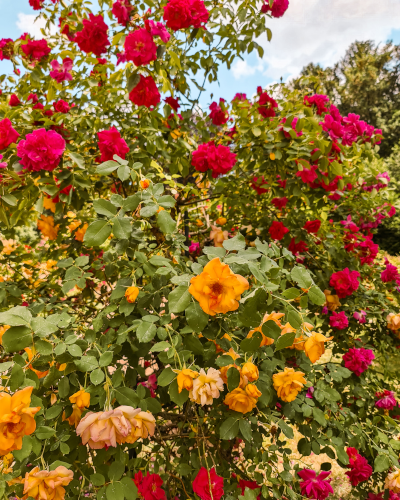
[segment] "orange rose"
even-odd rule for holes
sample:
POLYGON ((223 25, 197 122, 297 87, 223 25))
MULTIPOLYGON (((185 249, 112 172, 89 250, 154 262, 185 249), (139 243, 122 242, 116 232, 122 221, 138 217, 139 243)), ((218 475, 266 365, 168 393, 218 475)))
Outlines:
POLYGON ((274 343, 274 339, 271 338, 266 336, 262 331, 262 325, 268 321, 274 321, 281 329, 282 327, 281 322, 279 321, 284 315, 284 313, 277 313, 273 312, 269 314, 265 314, 261 325, 258 327, 252 330, 248 333, 247 338, 252 338, 253 334, 257 332, 261 333, 262 337, 262 341, 261 342, 260 347, 272 345, 274 343))
POLYGON ((184 388, 190 392, 193 388, 193 379, 197 378, 199 375, 199 373, 190 369, 183 368, 185 369, 181 370, 172 370, 179 375, 177 376, 178 390, 180 394, 184 388))
POLYGON ((5 325, 1 327, 0 328, 0 345, 2 345, 2 337, 4 334, 10 327, 9 325, 5 325))
POLYGON ((142 189, 147 189, 150 185, 150 181, 147 179, 145 179, 140 181, 140 185, 142 189))
POLYGON ((78 241, 83 242, 84 237, 88 227, 88 223, 85 223, 82 227, 77 230, 75 234, 75 240, 78 241))
POLYGON ((227 223, 227 219, 226 218, 221 216, 222 217, 220 217, 216 220, 216 224, 222 225, 221 226, 226 224, 227 223))
POLYGON ((400 314, 398 314, 390 313, 387 317, 387 325, 388 329, 389 329, 396 333, 400 328, 400 314))
POLYGON ((0 392, 0 455, 5 455, 14 450, 20 450, 22 447, 22 440, 23 436, 30 435, 36 430, 36 423, 33 416, 40 410, 40 407, 29 407, 31 400, 31 396, 33 387, 27 387, 19 391, 12 396, 4 392, 0 392))
POLYGON ((250 412, 256 407, 257 401, 254 397, 250 396, 246 391, 240 388, 236 388, 231 392, 226 395, 224 402, 231 410, 239 412, 244 414, 250 412))
POLYGON ((259 376, 259 371, 256 365, 255 365, 251 362, 247 362, 243 365, 242 370, 242 374, 248 378, 249 382, 252 382, 258 380, 259 376))
POLYGON ((79 391, 75 393, 71 396, 70 395, 69 400, 72 404, 76 404, 78 408, 82 409, 90 406, 90 394, 86 392, 84 391, 86 390, 79 390, 79 391))
POLYGON ((54 220, 53 216, 47 216, 41 215, 40 219, 37 222, 37 226, 43 237, 48 237, 49 240, 54 240, 58 237, 57 236, 59 229, 59 225, 55 226, 54 225, 54 220))
POLYGON ((54 203, 52 199, 45 196, 43 200, 43 205, 45 209, 49 210, 53 213, 55 213, 56 207, 56 203, 54 203))
POLYGON ((69 230, 71 233, 80 226, 82 222, 80 220, 77 220, 73 221, 67 226, 69 230))
POLYGON ((313 364, 323 355, 325 351, 325 347, 324 343, 330 341, 334 337, 327 338, 320 333, 312 332, 312 336, 308 337, 304 344, 304 350, 306 355, 313 364))
POLYGON ((66 419, 65 412, 63 412, 62 419, 64 421, 68 421, 68 423, 76 428, 81 420, 82 412, 83 414, 83 409, 79 408, 78 406, 74 404, 72 408, 73 408, 72 414, 68 417, 66 419))
POLYGON ((220 368, 220 372, 222 380, 223 380, 224 384, 228 385, 228 378, 227 373, 229 369, 233 367, 237 369, 239 373, 240 377, 240 381, 239 386, 240 388, 244 388, 248 382, 248 379, 244 376, 240 367, 236 365, 232 364, 230 364, 220 368))
POLYGON ((38 466, 26 473, 24 481, 22 480, 24 487, 22 500, 26 500, 29 496, 36 500, 64 500, 65 496, 65 490, 63 486, 67 486, 73 479, 73 472, 63 466, 59 466, 55 470, 51 471, 44 470, 40 471, 38 466))
POLYGON ((127 300, 129 303, 133 303, 135 302, 137 298, 139 293, 139 289, 135 286, 130 286, 132 287, 128 287, 125 293, 125 296, 127 300))
POLYGON ((329 311, 333 312, 341 306, 341 304, 337 295, 333 295, 330 290, 325 290, 324 292, 326 299, 326 301, 324 305, 327 307, 329 311))
POLYGON ((131 433, 127 437, 125 442, 131 444, 135 442, 140 438, 145 439, 150 436, 153 436, 155 431, 155 417, 151 413, 147 411, 145 412, 141 411, 133 419, 129 419, 132 426, 131 433))
POLYGON ((239 301, 242 293, 249 288, 249 283, 245 278, 232 272, 228 265, 222 263, 218 257, 211 260, 204 268, 203 272, 199 275, 191 279, 190 283, 189 292, 199 303, 204 312, 213 316, 219 313, 224 313, 237 310, 239 306, 239 301))
POLYGON ((228 239, 228 231, 224 231, 220 228, 216 226, 212 226, 212 230, 210 233, 210 239, 215 241, 214 242, 214 246, 217 247, 223 247, 223 242, 228 239))
POLYGON ((200 219, 196 219, 196 224, 198 227, 202 227, 204 224, 200 219))
POLYGON ((82 436, 82 444, 88 444, 91 449, 101 449, 107 446, 116 447, 117 443, 120 444, 127 442, 132 439, 134 431, 133 427, 140 427, 141 424, 135 421, 135 417, 142 412, 141 410, 126 406, 121 406, 112 410, 101 412, 88 412, 85 416, 79 423, 76 430, 77 435, 82 436))
POLYGON ((295 372, 293 368, 285 367, 284 371, 273 375, 273 384, 276 391, 277 391, 278 397, 284 401, 289 402, 294 401, 306 382, 303 372, 295 372))
POLYGON ((246 393, 251 397, 255 398, 259 398, 262 394, 257 387, 253 384, 247 384, 245 388, 246 393))
POLYGON ((49 370, 43 371, 44 372, 34 369, 31 364, 31 360, 33 359, 34 355, 31 349, 30 348, 26 348, 23 350, 27 353, 28 357, 28 361, 26 363, 28 364, 28 368, 32 371, 37 375, 39 379, 43 378, 48 374, 49 370))

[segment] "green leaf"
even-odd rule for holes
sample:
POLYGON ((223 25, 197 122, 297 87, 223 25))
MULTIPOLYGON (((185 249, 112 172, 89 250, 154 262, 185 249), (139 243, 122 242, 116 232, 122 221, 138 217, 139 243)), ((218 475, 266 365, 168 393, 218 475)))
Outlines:
POLYGON ((129 196, 123 201, 123 205, 122 206, 125 211, 135 211, 138 206, 140 202, 140 198, 136 193, 135 195, 129 196))
POLYGON ((291 326, 297 329, 298 328, 300 327, 302 323, 302 319, 300 315, 296 310, 292 309, 290 309, 287 315, 287 319, 291 326))
POLYGON ((136 73, 130 75, 127 82, 127 88, 129 94, 138 84, 140 80, 140 75, 136 73))
POLYGON ((200 355, 204 356, 204 349, 203 345, 200 341, 197 336, 193 335, 186 335, 184 339, 184 346, 188 349, 194 354, 196 355, 200 355))
POLYGON ((113 233, 116 238, 123 239, 129 239, 132 230, 131 223, 131 219, 126 217, 122 218, 123 217, 118 217, 113 220, 113 233))
POLYGON ((313 416, 316 421, 322 426, 324 427, 327 425, 327 421, 323 412, 323 411, 318 408, 314 407, 313 410, 313 416))
POLYGON ((349 463, 349 458, 343 446, 335 446, 336 453, 337 455, 337 459, 344 465, 348 465, 349 463))
POLYGON ((119 167, 118 163, 112 160, 109 160, 99 165, 96 170, 96 173, 100 175, 108 175, 114 171, 119 167))
POLYGON ((130 174, 130 170, 128 166, 126 165, 122 165, 118 168, 117 172, 118 178, 123 182, 129 178, 130 174))
POLYGON ((90 477, 90 481, 93 485, 98 487, 103 485, 105 482, 105 478, 102 474, 98 473, 94 474, 93 473, 90 477))
POLYGON ((240 233, 239 232, 236 236, 223 242, 223 247, 227 250, 229 251, 240 250, 244 249, 246 246, 246 244, 244 236, 240 233))
POLYGON ((273 321, 269 320, 262 325, 262 331, 264 335, 275 340, 279 339, 281 336, 281 330, 279 326, 273 321))
POLYGON ((169 393, 171 400, 179 406, 183 406, 183 404, 187 401, 189 396, 189 392, 185 389, 184 388, 180 394, 178 388, 177 380, 176 379, 170 384, 169 389, 169 393))
POLYGON ((165 350, 171 347, 170 343, 166 341, 162 341, 157 343, 150 349, 150 352, 160 352, 165 350))
POLYGON ((108 485, 106 491, 106 496, 107 500, 124 500, 124 489, 121 483, 120 482, 116 482, 108 485))
POLYGON ((82 371, 83 372, 87 372, 92 371, 98 367, 98 363, 96 358, 93 356, 86 356, 88 355, 84 356, 79 360, 74 360, 74 363, 78 370, 82 371))
POLYGON ((58 386, 59 394, 60 397, 63 398, 67 397, 69 393, 70 387, 69 381, 68 377, 63 377, 59 382, 58 386))
POLYGON ((239 430, 239 422, 237 418, 233 417, 230 417, 224 421, 220 428, 220 433, 221 439, 226 440, 230 440, 236 437, 237 437, 239 430))
POLYGON ((35 435, 39 440, 43 440, 48 439, 56 434, 56 430, 53 428, 46 426, 41 426, 36 429, 35 435))
POLYGON ((291 274, 292 279, 302 288, 308 288, 312 285, 312 281, 311 277, 309 273, 305 268, 300 266, 297 266, 292 269, 291 274))
POLYGON ((107 473, 111 481, 118 481, 122 476, 125 470, 125 466, 123 463, 119 462, 113 462, 108 469, 107 473))
POLYGON ((310 289, 308 293, 308 296, 311 302, 316 305, 321 305, 321 306, 325 304, 326 300, 325 294, 316 286, 315 285, 310 288, 310 289))
POLYGON ((311 442, 309 442, 307 438, 301 438, 298 443, 297 446, 298 451, 304 456, 309 456, 311 453, 311 442))
POLYGON ((32 333, 30 328, 23 326, 14 326, 7 330, 3 335, 2 340, 2 344, 4 348, 7 352, 14 352, 19 351, 32 344, 32 333))
POLYGON ((157 328, 155 324, 144 321, 142 321, 138 327, 136 331, 136 335, 139 341, 139 342, 144 343, 150 342, 155 336, 156 334, 157 328))
POLYGON ((8 205, 12 206, 16 206, 18 201, 18 199, 14 196, 10 194, 6 194, 1 196, 2 200, 4 200, 8 205))
POLYGON ((171 208, 175 206, 176 202, 176 201, 173 197, 169 195, 164 195, 166 196, 161 196, 161 197, 157 199, 158 204, 164 208, 171 208))
POLYGON ((282 292, 282 296, 283 296, 287 299, 291 300, 296 298, 300 295, 300 291, 296 288, 292 287, 293 288, 286 289, 286 290, 282 292))
POLYGON ((138 407, 140 400, 136 392, 133 390, 127 387, 117 387, 119 388, 114 388, 115 397, 120 405, 131 406, 135 408, 138 407))
POLYGON ((25 375, 23 370, 21 366, 16 363, 15 363, 11 371, 10 376, 10 390, 15 391, 20 388, 20 387, 23 383, 25 379, 25 375))
POLYGON ((143 217, 151 217, 157 213, 158 209, 159 208, 157 204, 153 203, 149 203, 140 210, 140 216, 143 217))
POLYGON ((117 212, 117 209, 114 204, 113 205, 110 201, 103 199, 97 199, 93 201, 93 207, 95 211, 99 214, 104 215, 110 218, 115 216, 117 212))
POLYGON ((13 366, 13 362, 11 361, 7 362, 4 362, 0 363, 0 373, 3 373, 7 371, 13 366))
POLYGON ((102 367, 108 366, 111 364, 113 357, 113 352, 109 351, 105 351, 107 352, 102 353, 99 359, 99 366, 102 367))
POLYGON ((387 470, 390 466, 390 461, 388 457, 388 456, 381 454, 376 457, 374 461, 374 472, 383 472, 387 470))
POLYGON ((35 317, 37 318, 33 318, 31 324, 32 328, 36 335, 43 337, 50 335, 50 334, 55 332, 58 330, 58 326, 50 321, 46 321, 43 317, 35 317))
POLYGON ((30 456, 30 455, 32 451, 32 440, 31 436, 24 436, 23 438, 22 449, 13 451, 13 454, 16 459, 21 462, 21 461, 30 456))
POLYGON ((175 372, 169 367, 163 370, 163 371, 157 379, 157 382, 159 386, 164 387, 170 384, 175 377, 177 376, 175 372))
POLYGON ((189 305, 191 301, 191 296, 188 290, 188 286, 180 285, 171 292, 168 296, 169 312, 176 314, 181 312, 185 310, 189 305))
POLYGON ((290 332, 283 335, 281 335, 275 343, 275 351, 277 351, 292 346, 296 335, 296 332, 290 332))
POLYGON ((96 246, 100 246, 110 235, 112 230, 110 225, 104 220, 98 220, 91 223, 88 228, 85 234, 84 239, 84 244, 89 247, 96 246))
POLYGON ((105 376, 101 368, 98 368, 91 372, 90 377, 91 382, 95 385, 99 385, 100 384, 104 381, 105 377, 105 376))
POLYGON ((79 153, 73 152, 68 152, 68 153, 70 157, 79 168, 84 169, 85 169, 85 164, 84 159, 79 153))
POLYGON ((253 334, 251 338, 247 338, 241 341, 240 346, 241 350, 242 350, 247 353, 248 352, 253 352, 257 351, 260 346, 262 341, 262 337, 261 333, 257 331, 253 334))
POLYGON ((156 398, 148 397, 150 398, 146 398, 145 401, 147 405, 147 410, 154 414, 159 413, 162 409, 162 407, 158 400, 156 398))
POLYGON ((127 500, 135 500, 138 496, 138 491, 136 486, 132 480, 131 478, 125 476, 121 479, 121 483, 123 487, 124 491, 124 495, 126 499, 127 500))
POLYGON ((176 223, 171 217, 169 213, 164 210, 159 212, 157 218, 157 223, 161 230, 164 234, 169 234, 174 232, 176 228, 176 223))
POLYGON ((230 392, 232 391, 238 387, 240 383, 240 374, 238 369, 234 367, 230 367, 228 370, 227 374, 228 384, 228 389, 230 392))
POLYGON ((227 355, 221 355, 223 356, 219 356, 216 360, 215 363, 220 367, 226 366, 233 363, 233 360, 231 356, 227 355))
POLYGON ((201 333, 207 325, 209 317, 202 309, 198 302, 193 302, 185 311, 185 313, 188 325, 197 333, 201 333))
POLYGON ((282 420, 280 420, 278 424, 278 425, 284 434, 288 439, 293 439, 294 437, 294 433, 292 427, 291 427, 282 420))
POLYGON ((240 420, 239 423, 239 428, 242 435, 246 441, 251 442, 252 440, 252 431, 250 422, 247 420, 240 420))
POLYGON ((157 267, 163 266, 167 265, 167 266, 172 264, 172 262, 168 259, 164 257, 155 255, 156 256, 152 256, 149 260, 150 264, 151 264, 157 267))
POLYGON ((28 308, 23 306, 18 306, 0 314, 0 324, 5 324, 11 326, 17 326, 22 325, 29 326, 32 316, 28 308))

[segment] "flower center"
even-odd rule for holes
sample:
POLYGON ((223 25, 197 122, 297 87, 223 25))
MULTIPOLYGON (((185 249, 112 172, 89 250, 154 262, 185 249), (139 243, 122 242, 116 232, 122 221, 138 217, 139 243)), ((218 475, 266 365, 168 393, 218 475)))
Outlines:
POLYGON ((224 288, 222 284, 218 282, 217 282, 210 286, 211 290, 213 296, 214 295, 218 296, 222 294, 224 288))

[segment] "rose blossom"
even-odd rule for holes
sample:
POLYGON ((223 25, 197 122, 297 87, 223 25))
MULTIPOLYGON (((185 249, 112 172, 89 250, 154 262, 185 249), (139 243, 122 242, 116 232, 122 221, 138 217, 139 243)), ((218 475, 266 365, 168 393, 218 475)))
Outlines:
POLYGON ((57 101, 53 103, 54 108, 56 112, 64 113, 68 113, 70 109, 70 108, 69 104, 65 101, 60 99, 60 100, 57 101))
POLYGON ((338 312, 340 313, 333 312, 330 318, 330 326, 337 329, 344 329, 348 327, 348 319, 344 311, 338 312))
POLYGON ((315 105, 317 109, 317 114, 321 116, 322 113, 327 111, 326 105, 329 101, 329 99, 326 95, 322 95, 317 94, 310 96, 305 96, 304 99, 304 103, 306 106, 310 106, 315 105))
POLYGON ((12 94, 10 97, 9 102, 9 106, 13 107, 17 106, 21 104, 21 102, 16 94, 12 94))
POLYGON ((253 177, 252 181, 251 186, 257 193, 259 195, 266 193, 269 189, 262 186, 267 186, 268 182, 264 179, 264 175, 260 177, 253 177))
POLYGON ((124 45, 126 57, 128 61, 133 61, 136 66, 140 66, 148 64, 157 59, 157 53, 156 55, 157 48, 150 33, 145 28, 140 28, 131 33, 126 37, 124 45))
POLYGON ((366 481, 372 474, 372 467, 368 463, 365 457, 361 456, 355 448, 348 447, 346 451, 349 458, 349 466, 350 470, 345 473, 348 476, 353 487, 357 486, 361 482, 366 481))
POLYGON ((382 391, 384 392, 377 392, 374 397, 380 398, 379 400, 375 402, 375 406, 379 408, 381 408, 385 410, 393 410, 393 408, 397 406, 397 402, 395 398, 394 392, 386 390, 382 391))
POLYGON ((304 241, 300 240, 297 244, 296 242, 296 238, 293 237, 288 247, 289 251, 291 251, 293 255, 297 255, 297 254, 306 252, 308 249, 307 245, 304 241))
POLYGON ((99 57, 103 53, 107 51, 107 47, 110 43, 107 34, 108 28, 101 14, 96 16, 91 13, 89 15, 89 19, 83 19, 83 27, 82 31, 76 33, 75 40, 81 50, 87 53, 93 52, 92 53, 99 57))
POLYGON ((318 233, 319 230, 321 225, 321 221, 317 219, 312 221, 307 221, 303 228, 304 229, 310 234, 314 234, 318 233))
POLYGON ((61 66, 56 59, 51 61, 51 65, 53 69, 50 73, 50 77, 54 79, 59 83, 61 83, 68 80, 69 81, 73 79, 72 75, 69 71, 72 69, 73 63, 72 59, 68 57, 65 57, 61 66))
POLYGON ((343 270, 332 274, 330 281, 330 285, 334 287, 336 291, 339 298, 344 298, 348 296, 352 295, 352 293, 358 289, 359 285, 358 279, 361 274, 357 271, 350 271, 347 267, 343 270))
POLYGON ((105 130, 97 133, 99 140, 98 144, 101 154, 100 161, 103 162, 110 160, 113 160, 113 155, 118 155, 120 158, 125 159, 126 155, 129 151, 126 141, 122 138, 119 131, 115 127, 111 127, 109 130, 105 130))
POLYGON ((35 171, 46 170, 51 171, 55 169, 58 165, 65 149, 65 141, 59 134, 51 130, 47 131, 43 128, 34 130, 32 133, 26 135, 26 139, 20 141, 17 146, 17 154, 23 167, 31 171, 35 171))
POLYGON ((286 197, 280 197, 282 198, 276 197, 271 200, 271 202, 276 208, 280 210, 280 209, 285 208, 288 202, 288 198, 286 197))
POLYGON ((194 242, 192 241, 190 246, 189 247, 189 253, 195 255, 199 255, 201 252, 200 243, 198 242, 194 242))
POLYGON ((20 135, 12 126, 11 121, 7 118, 5 118, 0 121, 0 150, 5 149, 13 143, 15 143, 17 139, 20 135))
POLYGON ((163 7, 164 11, 163 18, 169 28, 175 31, 188 28, 192 26, 195 28, 204 28, 204 24, 208 21, 209 14, 204 4, 203 0, 169 0, 166 6, 163 7))
POLYGON ((0 61, 5 59, 10 60, 12 55, 14 54, 14 42, 12 39, 8 38, 4 38, 0 40, 0 61))
POLYGON ((113 3, 112 9, 112 13, 116 18, 119 24, 126 26, 130 19, 132 10, 135 8, 130 4, 129 0, 118 0, 113 3))
POLYGON ((332 472, 322 471, 317 475, 315 471, 310 469, 304 469, 297 472, 302 480, 299 484, 301 489, 301 495, 306 497, 310 499, 320 500, 324 500, 332 493, 334 493, 331 485, 330 484, 331 479, 326 479, 330 474, 332 472))
POLYGON ((270 12, 272 17, 277 18, 282 17, 284 13, 285 13, 289 6, 289 0, 274 0, 273 3, 272 7, 269 6, 269 2, 265 3, 262 7, 261 12, 266 13, 270 12))
POLYGON ((386 267, 385 269, 381 274, 381 279, 383 283, 391 282, 392 281, 397 281, 400 277, 397 267, 393 265, 389 262, 387 258, 385 260, 386 267))
POLYGON ((140 79, 138 83, 129 94, 129 98, 132 102, 138 106, 144 106, 148 107, 155 106, 160 102, 160 94, 156 85, 152 77, 151 76, 145 77, 142 75, 140 75, 140 79))
POLYGON ((221 145, 215 146, 214 141, 209 142, 204 144, 200 144, 197 150, 192 153, 192 164, 197 171, 204 172, 208 170, 212 170, 212 177, 216 179, 219 175, 228 173, 236 163, 236 155, 230 151, 229 147, 221 145))
POLYGON ((159 22, 155 22, 151 20, 148 20, 146 26, 152 37, 159 36, 161 40, 166 44, 169 40, 171 35, 169 33, 163 23, 159 22))
POLYGON ((369 349, 359 348, 350 348, 348 352, 343 356, 345 367, 354 372, 359 377, 369 366, 372 362, 375 357, 373 351, 369 349))
POLYGON ((269 232, 272 239, 281 241, 280 240, 289 232, 289 228, 285 227, 283 223, 277 221, 273 221, 271 227, 269 228, 269 232))
POLYGON ((264 92, 260 85, 257 89, 257 93, 259 97, 258 102, 258 111, 261 116, 265 118, 272 117, 276 116, 275 110, 278 106, 277 102, 271 97, 269 95, 265 90, 264 92))
POLYGON ((228 111, 225 110, 223 106, 224 106, 225 100, 221 98, 220 101, 219 106, 214 100, 208 108, 212 111, 211 112, 209 116, 213 124, 216 126, 224 125, 228 120, 229 119, 229 115, 228 111))
POLYGON ((353 313, 353 317, 360 323, 366 323, 366 318, 367 314, 366 311, 362 310, 359 312, 357 311, 353 313))
MULTIPOLYGON (((50 54, 51 49, 48 45, 46 40, 42 39, 43 40, 31 40, 29 38, 26 44, 21 44, 21 49, 25 56, 31 60, 35 61, 39 61, 50 54)), ((25 41, 27 38, 26 34, 20 37, 25 41)))
POLYGON ((224 482, 223 478, 217 475, 214 467, 209 470, 202 466, 193 482, 193 491, 203 500, 220 500, 224 494, 224 482))
POLYGON ((171 96, 168 97, 163 100, 176 112, 177 112, 180 107, 178 100, 179 99, 176 99, 171 96))
POLYGON ((151 474, 148 471, 145 477, 141 471, 137 472, 133 479, 132 479, 137 487, 140 498, 144 500, 166 500, 166 496, 164 490, 160 487, 163 485, 163 481, 158 474, 151 474))

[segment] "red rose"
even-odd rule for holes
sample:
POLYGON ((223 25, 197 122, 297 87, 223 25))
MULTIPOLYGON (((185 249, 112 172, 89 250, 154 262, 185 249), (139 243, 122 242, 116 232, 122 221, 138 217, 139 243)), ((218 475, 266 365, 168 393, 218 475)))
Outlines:
MULTIPOLYGON (((262 487, 256 483, 258 482, 246 480, 240 478, 238 488, 240 488, 242 492, 241 494, 244 495, 246 487, 252 490, 253 490, 261 488, 262 487)), ((261 498, 261 494, 258 494, 257 499, 258 500, 262 499, 261 498)))
POLYGON ((23 167, 30 171, 37 171, 44 170, 51 171, 55 169, 58 165, 65 149, 65 141, 59 134, 51 130, 47 131, 43 128, 34 131, 26 136, 26 139, 19 142, 17 148, 17 154, 23 167))
POLYGON ((304 229, 310 234, 316 234, 319 230, 321 225, 321 221, 317 219, 318 220, 311 221, 307 221, 303 228, 304 229))
POLYGON ((197 171, 204 172, 208 170, 212 170, 212 177, 216 179, 219 175, 228 173, 236 163, 236 155, 230 151, 229 147, 221 145, 215 146, 214 141, 209 142, 204 144, 200 144, 197 150, 192 153, 192 164, 197 171))
POLYGON ((289 232, 289 228, 285 227, 283 223, 277 221, 273 221, 273 222, 270 228, 269 227, 269 232, 273 240, 280 240, 289 232))
POLYGON ((192 0, 188 3, 190 4, 191 18, 191 23, 194 28, 198 28, 203 27, 208 22, 209 14, 204 4, 203 0, 192 0))
MULTIPOLYGON (((43 39, 41 40, 31 40, 29 38, 27 43, 21 45, 21 49, 27 58, 31 60, 39 61, 43 58, 50 54, 51 50, 48 46, 47 41, 43 39)), ((26 41, 26 36, 25 39, 26 41)))
POLYGON ((9 60, 14 53, 14 41, 8 38, 4 38, 0 40, 0 60, 6 59, 9 60))
POLYGON ((214 467, 209 471, 203 466, 199 471, 193 483, 193 491, 203 500, 220 500, 224 494, 224 488, 223 490, 224 483, 223 478, 217 475, 214 467), (210 493, 210 489, 212 493, 212 497, 210 493))
POLYGON ((295 238, 292 238, 290 243, 288 247, 289 251, 290 251, 295 255, 308 251, 308 248, 305 242, 301 240, 297 243, 295 242, 295 238))
POLYGON ((344 311, 338 312, 340 313, 333 312, 329 319, 330 325, 332 327, 338 329, 344 329, 348 327, 348 319, 344 311))
POLYGON ((16 130, 12 127, 11 122, 8 118, 5 118, 0 121, 0 150, 7 148, 11 144, 15 142, 20 135, 16 130))
POLYGON ((158 474, 150 474, 148 471, 145 477, 142 472, 143 471, 139 471, 135 476, 133 480, 138 490, 140 497, 144 500, 166 500, 166 496, 164 490, 160 487, 163 485, 163 481, 158 474))
POLYGON ((160 101, 160 94, 156 85, 152 77, 151 76, 145 77, 142 75, 140 75, 140 80, 138 84, 133 89, 129 94, 129 98, 132 102, 138 106, 145 106, 149 108, 151 106, 156 106, 160 101))
POLYGON ((276 115, 275 110, 278 106, 277 102, 271 97, 270 97, 268 93, 262 91, 262 87, 259 86, 257 89, 257 92, 259 96, 258 105, 258 110, 259 114, 265 118, 269 117, 273 117, 276 115))
POLYGON ((17 106, 21 104, 21 102, 15 93, 10 96, 9 105, 9 106, 13 107, 17 106))
POLYGON ((93 52, 92 53, 99 57, 103 53, 107 51, 107 47, 110 43, 107 34, 108 28, 104 21, 103 16, 99 14, 100 15, 94 16, 91 12, 89 15, 90 20, 84 18, 82 31, 76 33, 75 40, 81 50, 87 53, 93 52))
POLYGON ((213 103, 208 107, 211 111, 210 115, 209 115, 211 120, 214 125, 218 126, 223 125, 228 121, 229 117, 229 115, 227 111, 222 107, 225 102, 225 100, 221 98, 220 100, 220 104, 219 105, 215 102, 211 102, 213 103))
POLYGON ((170 0, 164 8, 163 18, 169 28, 175 31, 188 28, 192 26, 195 28, 199 28, 207 22, 209 15, 207 9, 206 9, 202 0, 170 0))
POLYGON ((350 271, 347 267, 343 270, 332 274, 330 281, 330 285, 334 287, 339 298, 344 298, 348 296, 352 295, 352 293, 358 289, 359 285, 358 277, 361 275, 358 271, 350 271))
POLYGON ((262 186, 267 186, 269 182, 265 180, 263 175, 262 177, 253 177, 252 184, 251 182, 251 187, 256 191, 258 195, 264 194, 264 193, 268 192, 268 188, 262 186))
POLYGON ((139 66, 148 64, 152 61, 156 60, 157 56, 156 53, 157 47, 153 40, 153 38, 147 30, 143 28, 141 28, 127 35, 124 46, 125 52, 128 61, 133 61, 136 66, 139 66))
POLYGON ((29 0, 29 5, 35 10, 39 10, 43 8, 43 1, 41 0, 29 0))
POLYGON ((100 161, 102 162, 112 160, 114 155, 117 155, 123 159, 125 159, 126 154, 129 152, 129 148, 117 129, 115 127, 111 127, 110 130, 105 130, 98 133, 99 141, 98 145, 101 153, 100 161))
POLYGON ((287 0, 274 0, 272 7, 269 6, 269 2, 268 1, 262 6, 261 10, 264 14, 270 12, 272 17, 278 18, 283 16, 283 15, 286 11, 287 10, 289 5, 289 1, 287 0))
POLYGON ((116 18, 119 24, 126 26, 129 21, 131 16, 131 12, 134 8, 128 0, 117 0, 112 7, 112 13, 116 18))
POLYGON ((180 107, 178 100, 179 99, 176 99, 171 96, 168 97, 163 100, 173 109, 173 110, 177 112, 180 107))
POLYGON ((53 103, 54 108, 56 112, 64 113, 68 113, 70 109, 70 107, 68 103, 61 99, 56 102, 53 103))
POLYGON ((279 198, 273 198, 271 201, 271 202, 277 209, 281 209, 286 207, 288 200, 288 198, 286 197, 283 197, 279 198))

